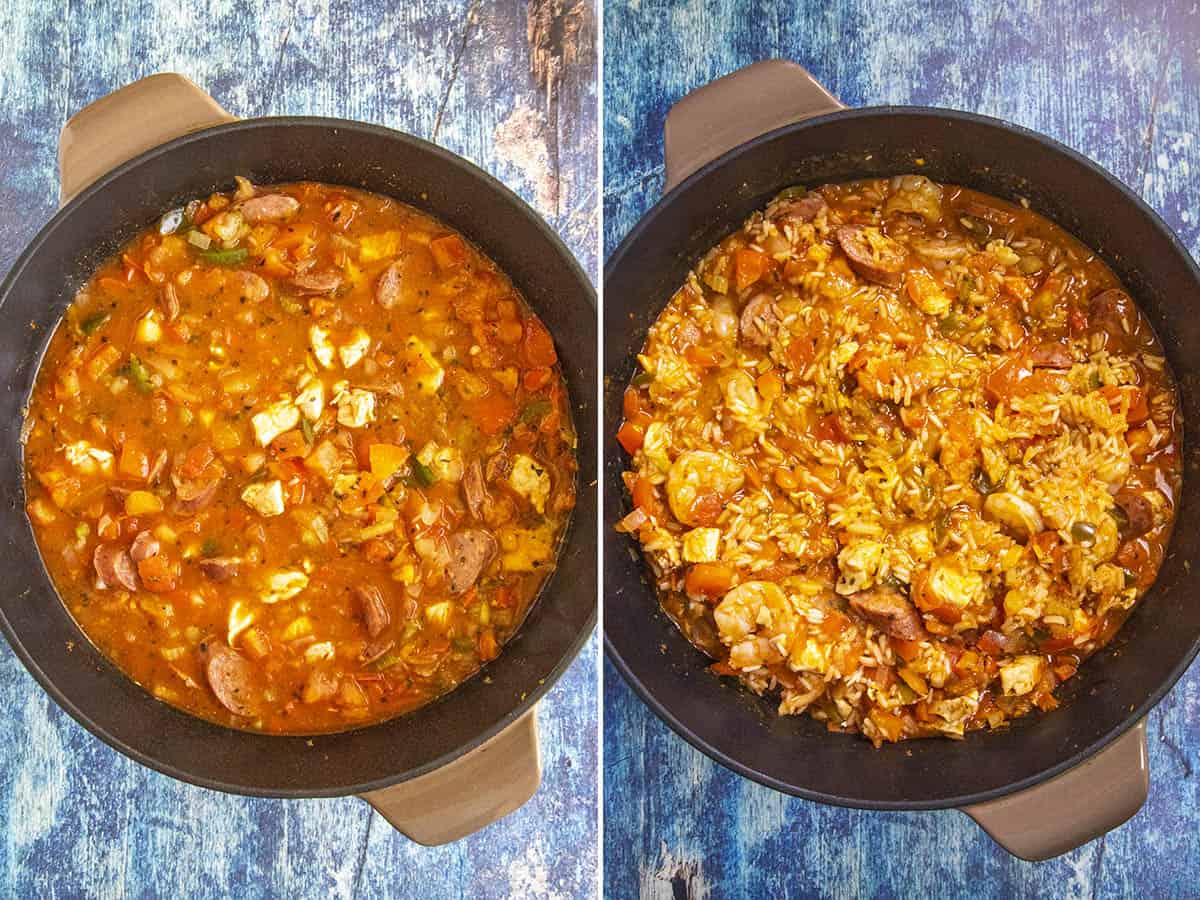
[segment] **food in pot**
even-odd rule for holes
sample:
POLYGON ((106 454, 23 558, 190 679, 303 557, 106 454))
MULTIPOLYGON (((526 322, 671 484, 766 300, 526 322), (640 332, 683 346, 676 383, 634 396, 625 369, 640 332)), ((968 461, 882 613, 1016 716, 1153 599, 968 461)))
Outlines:
POLYGON ((505 275, 462 236, 425 214, 382 196, 314 182, 257 187, 239 177, 237 190, 189 203, 132 240, 82 287, 51 340, 24 423, 27 510, 50 577, 84 632, 120 669, 160 699, 221 724, 270 732, 326 732, 386 719, 446 693, 500 653, 550 574, 575 498, 575 441, 564 383, 551 336, 505 275))
POLYGON ((617 527, 635 537, 652 567, 662 604, 692 641, 719 660, 712 669, 780 699, 780 714, 808 713, 834 731, 859 733, 876 743, 1002 727, 1016 716, 1057 706, 1056 691, 1118 628, 1156 577, 1172 527, 1181 481, 1181 426, 1176 395, 1162 348, 1131 297, 1096 254, 1032 211, 980 193, 911 176, 786 191, 703 258, 653 325, 624 398, 624 421, 616 438, 631 457, 625 477, 633 508, 617 527))

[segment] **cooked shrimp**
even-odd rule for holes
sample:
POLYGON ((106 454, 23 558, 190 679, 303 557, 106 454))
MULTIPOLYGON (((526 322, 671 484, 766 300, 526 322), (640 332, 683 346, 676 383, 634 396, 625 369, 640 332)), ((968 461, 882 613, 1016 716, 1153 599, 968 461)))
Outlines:
POLYGON ((779 662, 787 657, 794 638, 796 613, 782 589, 773 582, 751 581, 731 589, 713 612, 721 641, 730 647, 730 666, 741 669, 753 669, 770 662, 779 662))
POLYGON ((696 526, 713 524, 724 503, 741 489, 744 481, 743 467, 734 457, 724 452, 694 450, 682 453, 672 465, 667 480, 668 501, 676 518, 685 524, 696 526))

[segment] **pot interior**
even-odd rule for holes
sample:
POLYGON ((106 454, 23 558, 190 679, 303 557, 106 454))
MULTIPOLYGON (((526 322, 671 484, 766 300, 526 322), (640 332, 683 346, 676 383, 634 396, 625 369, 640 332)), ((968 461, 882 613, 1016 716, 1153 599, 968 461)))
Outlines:
POLYGON ((782 129, 740 147, 691 177, 643 218, 606 265, 604 431, 605 636, 609 654, 645 700, 680 734, 720 762, 768 786, 821 801, 876 808, 929 808, 961 805, 1026 787, 1082 760, 1146 714, 1182 673, 1200 646, 1200 606, 1193 601, 1188 568, 1200 547, 1200 537, 1186 524, 1197 505, 1196 449, 1200 412, 1200 318, 1191 311, 1200 289, 1200 273, 1186 251, 1146 205, 1100 168, 1064 147, 1031 132, 978 116, 929 109, 881 108, 843 112, 782 129), (620 476, 627 459, 613 438, 621 420, 621 398, 647 330, 698 258, 783 188, 908 173, 972 188, 1029 206, 1072 233, 1106 260, 1147 314, 1162 341, 1176 378, 1184 421, 1185 474, 1178 523, 1158 579, 1113 641, 1060 690, 1063 706, 1050 714, 1024 718, 1002 732, 974 732, 961 741, 927 739, 876 749, 862 737, 833 735, 811 717, 778 717, 772 698, 760 698, 704 671, 707 660, 684 639, 659 609, 633 542, 612 526, 630 508, 620 476))
POLYGON ((517 196, 467 162, 430 144, 381 127, 323 119, 266 119, 235 123, 179 139, 127 163, 88 188, 47 225, 15 265, 0 292, 0 359, 6 379, 0 402, 0 497, 6 510, 0 529, 10 584, 0 599, 0 623, 23 661, 53 697, 78 720, 117 749, 169 775, 217 789, 273 796, 324 796, 364 791, 426 772, 466 752, 527 710, 565 669, 590 632, 595 619, 595 476, 595 293, 586 276, 556 236, 517 196), (155 700, 108 662, 83 635, 55 593, 36 548, 24 508, 20 430, 23 411, 49 337, 76 290, 102 260, 168 210, 198 196, 229 189, 236 173, 259 183, 306 180, 348 185, 385 194, 434 214, 474 241, 511 277, 555 337, 573 404, 579 443, 578 502, 556 570, 516 636, 494 662, 450 694, 408 715, 355 731, 309 737, 253 735, 210 724, 155 700))

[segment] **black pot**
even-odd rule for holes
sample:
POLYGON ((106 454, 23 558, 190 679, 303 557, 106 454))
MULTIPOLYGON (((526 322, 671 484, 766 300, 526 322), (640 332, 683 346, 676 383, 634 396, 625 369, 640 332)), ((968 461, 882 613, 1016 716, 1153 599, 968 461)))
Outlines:
POLYGON ((1056 855, 1121 823, 1141 806, 1146 788, 1143 718, 1183 673, 1200 647, 1200 612, 1188 570, 1200 562, 1200 538, 1189 526, 1191 512, 1199 509, 1195 450, 1200 422, 1200 322, 1192 302, 1200 293, 1200 272, 1180 242, 1143 201, 1093 162, 1043 136, 999 120, 942 109, 891 107, 845 110, 799 67, 778 61, 758 64, 690 94, 673 110, 666 126, 668 183, 691 173, 648 212, 608 261, 605 272, 604 500, 606 649, 612 661, 651 708, 685 739, 722 764, 769 787, 812 800, 861 808, 921 810, 963 806, 1012 852, 1031 859, 1056 855), (707 661, 660 612, 631 540, 611 527, 631 508, 620 477, 628 459, 613 439, 621 419, 622 396, 647 330, 697 259, 783 188, 913 172, 1014 200, 1021 199, 1098 251, 1123 281, 1153 323, 1176 375, 1185 427, 1185 475, 1176 531, 1157 581, 1110 645, 1087 662, 1064 688, 1059 711, 1020 720, 1005 731, 969 734, 964 741, 921 740, 876 750, 866 740, 831 735, 810 717, 777 717, 774 699, 757 697, 703 671, 707 661), (751 133, 737 130, 749 116, 751 133))
MULTIPOLYGON (((171 140, 108 171, 62 208, 24 251, 0 289, 0 423, 0 494, 5 512, 0 524, 8 586, 0 596, 0 624, 16 653, 45 690, 80 723, 117 750, 169 776, 217 790, 272 797, 318 797, 370 792, 444 768, 522 719, 525 797, 536 787, 536 742, 530 747, 531 708, 565 670, 587 638, 595 623, 595 293, 588 279, 560 240, 520 198, 478 168, 433 144, 383 127, 324 118, 275 118, 232 122, 171 140), (159 702, 123 675, 87 640, 58 598, 42 563, 24 508, 20 427, 36 372, 52 332, 78 287, 105 257, 168 210, 194 197, 229 188, 236 173, 260 183, 305 180, 342 184, 382 193, 430 212, 466 235, 507 272, 554 335, 572 400, 579 439, 578 505, 556 571, 521 629, 482 677, 473 678, 440 700, 394 720, 349 732, 308 737, 257 735, 219 727, 159 702)), ((230 119, 210 99, 180 76, 155 76, 88 107, 63 132, 64 187, 80 179, 76 167, 113 148, 103 142, 114 134, 151 131, 165 119, 172 130, 230 119)), ((474 798, 427 797, 423 806, 409 796, 412 808, 457 816, 446 804, 478 805, 492 778, 468 787, 474 798)), ((403 829, 430 843, 462 834, 463 822, 455 830, 403 829)), ((368 798, 398 823, 404 817, 383 791, 368 798)), ((506 811, 497 800, 485 815, 473 814, 474 828, 506 811)))

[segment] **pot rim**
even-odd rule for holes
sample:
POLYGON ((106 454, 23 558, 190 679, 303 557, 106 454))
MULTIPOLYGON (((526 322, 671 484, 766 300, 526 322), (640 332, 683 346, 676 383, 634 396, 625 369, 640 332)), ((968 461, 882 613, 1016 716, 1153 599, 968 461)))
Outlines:
MULTIPOLYGON (((596 288, 570 249, 537 211, 501 181, 467 159, 425 139, 389 127, 353 120, 320 116, 267 116, 237 120, 199 129, 145 151, 108 171, 78 192, 42 226, 20 254, 0 284, 0 309, 28 266, 54 238, 55 231, 92 197, 105 191, 112 182, 149 161, 190 144, 218 136, 269 127, 305 126, 374 135, 410 144, 422 152, 485 183, 503 197, 554 248, 582 289, 581 294, 594 311, 597 307, 596 288)), ((599 614, 594 603, 587 617, 554 666, 518 698, 511 710, 489 727, 476 732, 470 740, 420 766, 399 773, 357 783, 293 789, 252 787, 219 778, 202 777, 157 759, 154 755, 110 734, 61 691, 52 678, 36 662, 0 607, 0 629, 23 666, 54 702, 86 730, 112 748, 148 768, 185 783, 230 794, 288 799, 348 796, 378 790, 425 775, 467 754, 521 718, 557 683, 595 631, 599 614)), ((325 738, 342 738, 393 724, 455 695, 457 688, 412 711, 359 728, 320 734, 264 734, 221 726, 168 705, 172 712, 224 735, 242 733, 249 739, 266 738, 282 747, 289 742, 315 742, 325 738)), ((530 610, 550 602, 549 594, 563 591, 565 587, 554 583, 555 571, 530 610)), ((558 552, 565 552, 581 524, 573 514, 558 552)), ((25 527, 39 566, 45 567, 31 529, 25 527)), ((98 655, 129 681, 128 676, 96 647, 98 655)), ((10 513, 29 526, 23 508, 10 513)), ((576 405, 596 402, 594 396, 575 398, 576 405)), ((466 681, 475 681, 487 674, 484 666, 466 681)), ((582 459, 576 482, 581 482, 587 464, 582 459)), ((90 640, 67 609, 68 616, 86 640, 90 640)), ((67 608, 56 588, 53 599, 67 608)), ((161 702, 137 685, 150 699, 161 702)))
MULTIPOLYGON (((654 694, 654 689, 637 678, 605 629, 604 638, 605 655, 641 700, 679 736, 717 763, 746 778, 783 793, 834 806, 881 811, 922 811, 958 808, 997 799, 1040 785, 1090 759, 1126 732, 1153 709, 1177 683, 1200 652, 1199 637, 1162 682, 1101 737, 1057 763, 1029 777, 989 790, 965 793, 934 800, 880 801, 830 794, 780 780, 756 770, 700 738, 654 694)), ((1147 202, 1096 162, 1047 135, 999 118, 949 108, 908 105, 880 105, 844 108, 773 129, 723 153, 688 176, 654 203, 641 217, 604 262, 605 284, 632 248, 672 206, 676 198, 713 171, 771 141, 834 121, 888 117, 932 117, 1000 129, 1034 141, 1102 178, 1147 219, 1189 268, 1195 281, 1200 284, 1200 268, 1174 232, 1147 202)), ((615 440, 603 433, 602 447, 615 452, 615 440)), ((602 516, 601 528, 611 529, 614 524, 602 516)))

